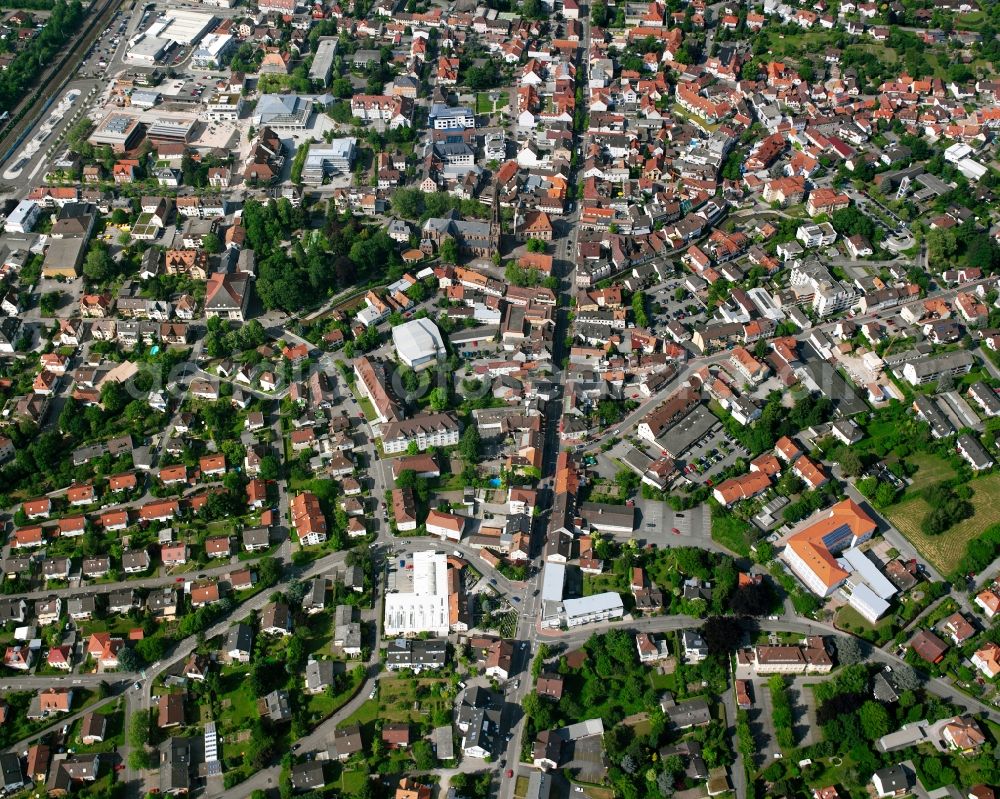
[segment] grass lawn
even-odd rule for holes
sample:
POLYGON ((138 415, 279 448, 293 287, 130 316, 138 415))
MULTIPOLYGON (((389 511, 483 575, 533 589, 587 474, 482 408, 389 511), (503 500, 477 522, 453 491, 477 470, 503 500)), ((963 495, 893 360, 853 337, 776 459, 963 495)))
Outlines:
POLYGON ((376 700, 368 700, 359 707, 357 711, 349 717, 345 719, 341 726, 345 727, 357 722, 360 725, 371 724, 378 718, 379 704, 376 700))
POLYGON ((881 619, 873 626, 852 607, 845 605, 838 612, 836 619, 836 626, 852 631, 867 639, 880 642, 887 640, 891 635, 893 618, 891 614, 881 619))
MULTIPOLYGON (((476 114, 493 114, 494 106, 489 92, 481 92, 476 95, 476 114)), ((496 107, 498 111, 508 105, 509 99, 507 92, 503 91, 498 91, 498 97, 496 107)))
POLYGON ((907 490, 914 493, 936 483, 951 479, 956 475, 951 463, 935 455, 922 453, 911 457, 910 462, 918 468, 912 479, 912 484, 907 490))
POLYGON ((711 537, 713 541, 739 556, 746 557, 750 556, 750 545, 754 535, 754 530, 750 524, 742 519, 723 511, 718 511, 712 514, 711 525, 711 537))
POLYGON ((709 133, 713 133, 717 131, 719 127, 719 123, 709 123, 703 119, 692 114, 675 102, 670 109, 673 114, 687 120, 697 127, 709 133))
POLYGON ((583 574, 583 592, 584 596, 588 596, 600 593, 612 591, 617 592, 629 592, 629 587, 624 576, 613 572, 606 572, 599 575, 583 574))
MULTIPOLYGON (((911 496, 889 509, 886 514, 891 522, 917 549, 930 563, 944 575, 951 574, 964 554, 968 543, 990 526, 1000 522, 1000 504, 994 500, 1000 493, 1000 474, 993 474, 970 482, 974 492, 971 500, 974 510, 973 516, 963 521, 938 536, 928 536, 921 530, 921 523, 931 508, 922 496, 911 496)), ((936 481, 926 479, 925 485, 936 481)))
POLYGON ((251 721, 258 717, 257 702, 251 691, 246 676, 249 669, 240 668, 224 670, 221 675, 219 697, 222 707, 222 717, 220 721, 220 735, 227 737, 227 757, 232 756, 237 750, 242 754, 245 749, 245 742, 236 743, 235 738, 238 733, 249 728, 251 721))
POLYGON ((359 794, 368 778, 367 772, 347 769, 341 771, 339 778, 334 781, 342 794, 353 795, 359 794))
POLYGON ((370 422, 377 419, 377 415, 373 405, 368 399, 356 394, 355 399, 365 415, 366 420, 370 422))
POLYGON ((676 686, 673 674, 661 674, 651 668, 648 672, 649 681, 654 690, 661 692, 665 690, 676 692, 676 686))
POLYGON ((768 41, 770 45, 770 55, 774 57, 781 57, 820 52, 826 47, 834 44, 837 39, 837 31, 828 31, 824 29, 817 29, 786 36, 778 34, 772 31, 768 33, 768 41))
POLYGON ((327 609, 319 613, 309 616, 306 621, 307 633, 305 641, 306 652, 320 654, 330 654, 333 634, 333 617, 332 610, 327 609))

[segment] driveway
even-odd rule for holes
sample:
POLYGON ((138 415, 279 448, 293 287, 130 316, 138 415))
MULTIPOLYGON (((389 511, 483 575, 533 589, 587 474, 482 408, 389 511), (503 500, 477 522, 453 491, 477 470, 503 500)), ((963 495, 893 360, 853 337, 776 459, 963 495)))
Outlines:
POLYGON ((792 680, 788 689, 792 707, 793 723, 796 743, 800 746, 809 746, 818 741, 816 715, 816 707, 814 693, 811 688, 797 680, 792 680))
POLYGON ((766 679, 753 680, 753 689, 756 700, 754 708, 748 712, 750 727, 757 745, 757 754, 766 762, 773 760, 774 754, 780 752, 776 742, 771 698, 766 679))

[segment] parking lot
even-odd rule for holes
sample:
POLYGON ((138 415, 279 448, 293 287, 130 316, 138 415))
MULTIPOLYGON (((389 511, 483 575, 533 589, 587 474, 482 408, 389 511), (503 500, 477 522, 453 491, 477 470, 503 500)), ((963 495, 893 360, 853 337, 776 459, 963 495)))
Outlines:
POLYGON ((700 484, 710 481, 713 485, 722 471, 733 464, 739 458, 748 458, 748 453, 744 448, 731 440, 721 428, 710 433, 684 454, 680 461, 680 467, 689 481, 700 484))
MULTIPOLYGON (((684 546, 695 546, 711 549, 717 549, 711 539, 711 521, 709 508, 705 505, 700 505, 683 512, 675 512, 664 502, 637 497, 636 501, 637 515, 637 527, 632 537, 644 543, 651 543, 659 547, 684 546)), ((629 536, 620 536, 625 540, 629 536)))
POLYGON ((571 771, 577 771, 577 777, 580 781, 596 784, 603 784, 607 774, 607 763, 605 757, 602 737, 597 735, 581 738, 568 743, 568 748, 572 751, 571 760, 563 767, 571 771))
POLYGON ((685 290, 683 299, 678 300, 676 295, 678 288, 683 288, 684 277, 669 279, 663 283, 656 286, 646 293, 647 301, 652 304, 656 303, 659 307, 659 314, 651 314, 651 325, 654 329, 658 326, 664 326, 673 321, 678 321, 689 326, 706 320, 707 316, 704 305, 698 297, 685 290))

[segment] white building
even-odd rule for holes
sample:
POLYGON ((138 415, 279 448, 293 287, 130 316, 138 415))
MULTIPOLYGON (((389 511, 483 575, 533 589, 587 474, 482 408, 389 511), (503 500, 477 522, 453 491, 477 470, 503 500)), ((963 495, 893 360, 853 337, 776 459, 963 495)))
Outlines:
POLYGON ((564 599, 563 604, 563 619, 568 627, 622 618, 624 614, 624 608, 621 596, 614 592, 606 592, 576 599, 564 599))
POLYGON ((194 52, 192 58, 192 63, 194 67, 202 69, 217 69, 222 65, 224 57, 235 47, 236 42, 233 36, 226 34, 207 34, 202 40, 199 46, 194 52))
POLYGON ((837 240, 837 233, 829 222, 824 222, 819 224, 806 224, 799 227, 796 232, 796 238, 802 243, 804 247, 812 248, 832 245, 837 240))
POLYGON ((34 228, 40 215, 41 210, 37 203, 27 200, 22 200, 17 205, 10 213, 5 222, 5 230, 9 233, 30 233, 34 228))
POLYGON ((423 451, 432 446, 441 447, 457 445, 459 441, 460 425, 456 418, 451 413, 424 414, 408 419, 386 424, 382 427, 381 434, 383 449, 388 455, 407 451, 411 442, 416 442, 418 449, 423 451))
POLYGON ((460 541, 463 533, 465 522, 465 517, 432 509, 431 508, 425 522, 425 526, 428 533, 446 539, 454 541, 460 541))
POLYGON ((462 129, 475 127, 475 116, 470 108, 461 106, 452 107, 441 103, 434 103, 431 108, 429 114, 429 120, 433 129, 438 130, 462 129))
POLYGON ((446 350, 440 333, 434 322, 425 318, 418 318, 392 328, 393 343, 399 360, 414 370, 427 368, 446 356, 446 350))
POLYGON ((305 183, 318 185, 322 183, 324 178, 335 172, 344 173, 350 172, 356 153, 356 138, 347 137, 332 140, 329 145, 311 144, 303 165, 302 179, 305 183))
POLYGON ((384 633, 386 637, 413 635, 425 632, 445 637, 449 631, 449 600, 447 556, 443 553, 426 550, 413 553, 412 569, 401 569, 392 573, 395 577, 395 587, 391 582, 385 597, 385 610, 384 633))
POLYGON ((219 122, 234 122, 238 120, 242 113, 244 106, 242 96, 238 93, 216 93, 206 104, 206 113, 210 121, 219 122))

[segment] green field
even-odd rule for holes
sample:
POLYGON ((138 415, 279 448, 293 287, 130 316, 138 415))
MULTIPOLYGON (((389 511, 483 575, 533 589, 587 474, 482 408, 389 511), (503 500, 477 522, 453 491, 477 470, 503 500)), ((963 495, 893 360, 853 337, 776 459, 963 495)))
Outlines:
POLYGON ((918 454, 909 459, 913 466, 917 467, 917 472, 913 475, 911 485, 908 489, 909 493, 914 493, 936 483, 955 477, 955 472, 951 464, 934 455, 928 454, 918 454))
POLYGON ((1000 474, 994 474, 972 481, 970 485, 974 492, 971 502, 974 508, 974 515, 954 526, 941 535, 933 536, 926 535, 921 528, 921 523, 930 510, 930 506, 923 497, 916 493, 921 488, 954 476, 954 472, 949 464, 931 456, 920 456, 916 462, 924 461, 914 478, 914 483, 908 491, 909 496, 886 512, 887 518, 942 575, 948 575, 954 570, 965 553, 968 543, 990 526, 1000 522, 1000 503, 995 502, 1000 493, 1000 474))

